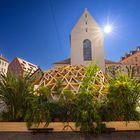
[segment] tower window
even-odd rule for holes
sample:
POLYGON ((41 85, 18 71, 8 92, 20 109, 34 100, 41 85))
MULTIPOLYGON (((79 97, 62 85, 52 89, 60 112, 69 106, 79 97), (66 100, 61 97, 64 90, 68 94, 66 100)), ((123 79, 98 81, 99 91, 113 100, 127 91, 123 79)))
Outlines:
POLYGON ((92 60, 92 56, 91 45, 91 41, 87 39, 83 41, 83 53, 84 61, 88 61, 92 60))

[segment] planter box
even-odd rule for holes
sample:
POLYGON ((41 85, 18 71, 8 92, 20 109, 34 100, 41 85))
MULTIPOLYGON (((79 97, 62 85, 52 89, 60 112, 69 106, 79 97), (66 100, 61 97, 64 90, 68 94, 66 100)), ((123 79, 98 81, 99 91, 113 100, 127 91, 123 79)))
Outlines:
POLYGON ((0 122, 0 132, 6 131, 19 132, 27 132, 28 130, 26 124, 27 123, 21 122, 0 122))
MULTIPOLYGON (((140 131, 140 121, 139 123, 134 121, 130 121, 130 122, 126 124, 126 122, 120 121, 122 122, 116 121, 118 122, 102 122, 106 124, 107 128, 115 128, 116 131, 140 131)), ((25 122, 0 122, 0 132, 5 132, 3 131, 8 132, 29 132, 28 128, 27 127, 25 122)), ((48 127, 51 128, 53 128, 55 132, 66 131, 79 131, 79 129, 75 127, 75 123, 73 122, 68 123, 58 122, 56 122, 52 123, 54 122, 50 123, 48 127)), ((39 125, 39 128, 43 128, 44 127, 44 123, 43 123, 39 125)), ((36 127, 35 125, 32 127, 36 127)))
POLYGON ((123 121, 114 121, 116 122, 112 121, 114 122, 103 122, 105 123, 107 128, 115 128, 116 131, 140 131, 140 122, 132 121, 131 121, 128 123, 127 123, 123 121))

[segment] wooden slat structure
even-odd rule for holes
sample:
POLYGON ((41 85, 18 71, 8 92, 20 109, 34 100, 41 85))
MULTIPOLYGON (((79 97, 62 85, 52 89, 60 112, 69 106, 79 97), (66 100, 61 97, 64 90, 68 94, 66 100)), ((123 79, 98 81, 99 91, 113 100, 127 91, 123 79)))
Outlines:
MULTIPOLYGON (((69 90, 75 92, 75 93, 78 92, 81 85, 81 83, 85 76, 86 68, 85 66, 81 65, 69 65, 65 66, 61 66, 55 67, 51 69, 44 73, 43 77, 41 79, 36 87, 37 88, 41 87, 42 86, 48 87, 52 91, 50 92, 55 93, 55 90, 57 81, 61 81, 62 82, 61 84, 63 91, 65 90, 69 90)), ((100 94, 101 96, 103 89, 104 91, 104 86, 106 81, 105 77, 102 71, 98 71, 95 76, 93 82, 93 89, 98 91, 100 94)))

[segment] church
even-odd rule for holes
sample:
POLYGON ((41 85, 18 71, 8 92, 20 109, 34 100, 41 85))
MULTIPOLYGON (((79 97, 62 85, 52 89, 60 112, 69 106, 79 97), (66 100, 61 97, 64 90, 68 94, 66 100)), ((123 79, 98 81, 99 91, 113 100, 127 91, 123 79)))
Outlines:
MULTIPOLYGON (((54 67, 51 69, 43 73, 42 77, 38 78, 34 85, 35 90, 36 89, 42 86, 49 87, 47 88, 51 89, 51 92, 55 94, 58 81, 61 82, 61 86, 63 87, 63 90, 68 90, 76 92, 78 92, 80 88, 81 82, 85 76, 86 66, 90 65, 92 63, 97 64, 100 68, 101 69, 96 75, 100 80, 100 82, 96 82, 102 85, 97 85, 97 87, 103 87, 105 80, 104 73, 108 73, 114 75, 118 69, 122 71, 129 72, 130 72, 130 68, 132 68, 132 70, 137 70, 137 65, 130 63, 131 59, 137 59, 134 57, 140 56, 140 50, 139 48, 135 51, 129 55, 128 55, 119 61, 121 62, 115 62, 108 60, 107 61, 104 57, 104 38, 102 30, 94 19, 90 14, 87 9, 85 9, 82 15, 72 30, 70 34, 70 41, 71 53, 70 58, 57 62, 54 63, 54 67)), ((98 90, 101 92, 102 90, 103 89, 98 90)))
POLYGON ((104 57, 104 37, 103 32, 100 27, 95 20, 90 14, 86 8, 79 20, 74 27, 71 32, 70 37, 71 54, 70 58, 63 60, 59 62, 55 62, 54 65, 55 66, 74 65, 81 65, 86 66, 92 63, 94 63, 98 65, 101 69, 103 72, 110 73, 110 74, 115 72, 118 68, 121 72, 122 71, 129 73, 131 68, 133 72, 134 73, 138 73, 135 75, 139 76, 140 74, 140 46, 138 46, 136 50, 132 51, 129 52, 131 53, 127 53, 124 57, 123 56, 119 62, 115 62, 110 60, 106 60, 104 57))
POLYGON ((51 69, 45 72, 43 76, 36 82, 34 88, 36 89, 42 86, 49 87, 47 88, 51 89, 52 93, 55 93, 56 85, 57 82, 59 81, 63 82, 60 84, 63 86, 63 90, 70 90, 76 92, 79 90, 81 82, 85 75, 86 66, 90 65, 92 63, 96 64, 100 67, 101 71, 98 72, 96 76, 100 78, 101 79, 100 84, 101 84, 101 88, 105 81, 104 74, 105 70, 105 66, 119 65, 117 64, 119 63, 106 60, 104 58, 104 38, 103 33, 101 29, 97 23, 90 14, 87 9, 85 9, 81 17, 72 30, 70 34, 70 41, 71 53, 70 58, 57 62, 54 63, 54 67, 51 69))
POLYGON ((54 63, 55 66, 70 65, 82 65, 86 66, 90 64, 92 62, 97 64, 103 71, 105 70, 104 51, 104 41, 103 34, 100 27, 90 14, 86 8, 79 20, 76 24, 74 28, 72 30, 70 34, 70 38, 71 54, 70 58, 63 60, 59 62, 54 63))
POLYGON ((54 63, 54 66, 76 65, 80 65, 87 66, 92 63, 94 63, 98 65, 104 73, 105 71, 105 70, 111 67, 120 67, 121 64, 119 62, 115 62, 110 60, 106 60, 104 57, 104 37, 103 32, 100 27, 95 20, 88 11, 86 7, 82 15, 72 30, 70 34, 70 41, 71 53, 70 58, 57 62, 54 63))

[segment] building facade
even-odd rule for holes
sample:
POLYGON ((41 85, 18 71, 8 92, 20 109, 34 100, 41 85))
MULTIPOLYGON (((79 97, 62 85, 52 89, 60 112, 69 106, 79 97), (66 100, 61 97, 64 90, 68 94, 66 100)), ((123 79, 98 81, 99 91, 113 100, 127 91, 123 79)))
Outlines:
POLYGON ((120 63, 122 64, 120 65, 126 66, 126 68, 130 71, 129 69, 131 69, 133 73, 134 73, 139 76, 140 74, 140 46, 139 46, 135 49, 137 50, 130 51, 130 53, 126 53, 125 56, 121 57, 120 63))
POLYGON ((3 57, 5 56, 0 55, 0 74, 5 74, 6 76, 8 68, 8 64, 9 64, 7 59, 5 58, 3 57))
POLYGON ((100 67, 104 72, 105 67, 104 58, 104 43, 103 34, 100 27, 90 14, 86 8, 84 12, 77 23, 73 29, 70 36, 71 50, 71 64, 74 65, 80 64, 83 65, 87 65, 92 62, 93 62, 100 66, 100 67))
POLYGON ((30 75, 34 73, 38 68, 37 66, 23 59, 17 57, 9 64, 8 71, 11 73, 13 73, 17 75, 23 75, 24 76, 28 74, 30 75))
POLYGON ((82 65, 86 66, 90 64, 91 62, 97 64, 102 70, 103 71, 105 70, 104 53, 104 41, 103 34, 99 26, 90 14, 86 8, 84 12, 77 23, 72 30, 71 34, 70 35, 71 53, 71 57, 69 59, 63 60, 59 62, 54 63, 55 66, 70 65, 82 65))

